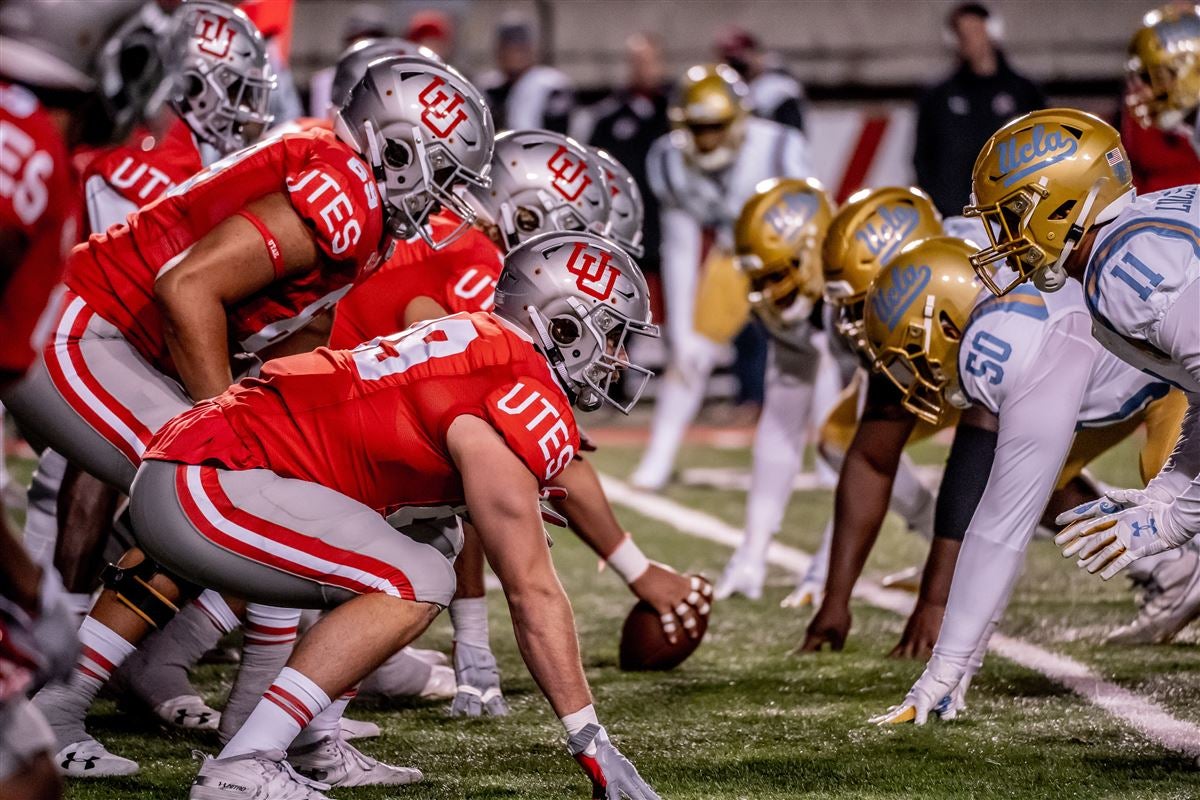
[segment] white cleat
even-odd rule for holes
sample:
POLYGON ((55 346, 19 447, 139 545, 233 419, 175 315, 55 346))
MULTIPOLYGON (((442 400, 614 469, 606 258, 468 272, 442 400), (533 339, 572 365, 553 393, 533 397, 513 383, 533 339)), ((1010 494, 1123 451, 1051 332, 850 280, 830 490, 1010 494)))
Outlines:
POLYGON ((125 776, 133 775, 139 773, 139 766, 137 762, 112 754, 97 740, 89 738, 68 745, 57 752, 54 757, 55 766, 59 774, 75 778, 95 778, 125 776))
POLYGON ((246 754, 223 759, 205 757, 189 793, 189 800, 329 800, 323 792, 329 785, 315 782, 296 773, 279 750, 246 754))
POLYGON ((1200 546, 1190 543, 1178 550, 1179 557, 1167 559, 1155 566, 1147 581, 1141 584, 1142 593, 1139 612, 1133 621, 1116 629, 1106 637, 1105 644, 1161 644, 1170 642, 1183 628, 1200 616, 1200 546))
POLYGON ((889 574, 881 580, 882 587, 914 593, 918 592, 923 571, 922 567, 914 566, 889 574))
POLYGON ((714 596, 715 600, 724 600, 735 594, 739 594, 753 601, 761 600, 766 574, 766 565, 762 562, 750 562, 742 561, 735 555, 727 565, 715 588, 714 596))
POLYGON ((629 485, 636 490, 651 493, 662 493, 670 481, 670 472, 666 476, 652 475, 648 471, 638 470, 633 473, 628 480, 629 485))
POLYGON ((298 773, 336 788, 375 785, 386 785, 391 786, 414 784, 424 777, 418 769, 388 765, 364 754, 339 737, 328 736, 313 744, 291 749, 288 754, 288 760, 298 773))
POLYGON ((163 702, 153 709, 155 715, 172 727, 188 730, 218 730, 221 714, 207 705, 201 698, 195 695, 184 695, 163 702))
POLYGON ((819 606, 823 599, 824 591, 824 580, 816 581, 805 577, 796 586, 779 604, 784 608, 802 608, 819 606))
POLYGON ((421 699, 441 701, 453 699, 457 692, 457 682, 454 669, 448 666, 433 665, 429 677, 420 694, 421 699))
POLYGON ((343 717, 340 721, 341 738, 345 740, 364 739, 375 738, 381 736, 382 732, 379 726, 375 723, 369 721, 352 719, 343 717))
POLYGON ((450 659, 448 655, 438 650, 418 648, 409 646, 403 650, 415 658, 433 666, 450 666, 450 659))

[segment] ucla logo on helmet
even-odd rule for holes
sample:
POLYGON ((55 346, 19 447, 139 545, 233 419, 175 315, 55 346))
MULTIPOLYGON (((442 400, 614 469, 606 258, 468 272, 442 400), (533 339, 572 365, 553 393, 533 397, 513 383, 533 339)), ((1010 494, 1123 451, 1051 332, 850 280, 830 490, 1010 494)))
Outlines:
POLYGON ((862 224, 855 235, 879 263, 885 263, 899 250, 918 225, 920 214, 916 208, 907 204, 882 205, 867 221, 862 224))
POLYGON ((1036 124, 1030 129, 1018 131, 996 145, 999 173, 1006 188, 1036 172, 1070 157, 1078 150, 1077 139, 1060 125, 1048 131, 1043 124, 1036 124))
POLYGON ((803 229, 814 216, 818 206, 818 199, 813 195, 802 193, 789 193, 781 196, 777 202, 764 214, 764 220, 783 241, 791 242, 800 235, 803 229))
POLYGON ((891 270, 892 285, 885 291, 880 291, 873 294, 872 303, 876 316, 892 331, 908 309, 929 283, 932 272, 930 266, 909 264, 894 266, 891 270))

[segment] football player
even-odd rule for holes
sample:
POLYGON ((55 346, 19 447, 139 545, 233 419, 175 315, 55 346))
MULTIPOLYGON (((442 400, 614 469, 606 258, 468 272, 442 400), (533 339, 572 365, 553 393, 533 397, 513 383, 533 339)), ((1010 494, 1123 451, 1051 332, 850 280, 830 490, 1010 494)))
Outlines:
POLYGON ((176 599, 188 590, 184 580, 270 603, 335 609, 310 629, 248 720, 215 759, 206 759, 192 788, 192 800, 221 800, 293 787, 298 796, 324 797, 284 765, 285 750, 304 770, 306 754, 332 741, 322 721, 341 712, 336 701, 388 655, 420 634, 455 594, 453 560, 462 542, 458 524, 429 525, 406 536, 391 528, 383 514, 416 506, 465 507, 507 596, 521 654, 566 729, 569 749, 593 782, 594 796, 658 798, 609 740, 595 713, 582 668, 570 605, 554 571, 538 505, 539 492, 569 464, 580 445, 572 409, 591 410, 607 403, 627 411, 607 391, 622 371, 640 389, 651 374, 624 358, 626 343, 636 335, 655 335, 644 278, 623 250, 587 233, 552 233, 531 239, 508 254, 497 288, 494 313, 456 313, 344 351, 324 349, 267 363, 260 379, 248 379, 169 422, 153 440, 133 489, 132 512, 138 541, 161 566, 147 579, 156 590, 176 599))
POLYGON ((1030 285, 999 299, 980 289, 970 262, 978 245, 949 237, 925 240, 906 249, 873 281, 866 300, 865 331, 878 371, 890 381, 907 413, 930 422, 940 419, 950 405, 965 406, 939 492, 939 531, 965 525, 940 632, 925 671, 901 704, 875 719, 880 723, 925 722, 931 710, 947 720, 957 714, 1022 567, 1025 551, 1066 465, 1089 441, 1085 431, 1113 426, 1127 434, 1132 425, 1121 425, 1171 389, 1166 382, 1133 368, 1104 349, 1090 335, 1090 322, 1079 283, 1071 282, 1057 293, 1043 294, 1030 285))
POLYGON ((797 129, 750 116, 748 88, 728 65, 692 66, 686 72, 670 107, 673 130, 656 141, 647 155, 648 181, 660 204, 662 234, 661 257, 667 316, 668 368, 658 386, 649 444, 630 480, 638 488, 657 491, 667 484, 685 431, 700 410, 708 377, 722 351, 748 320, 749 310, 744 279, 732 265, 733 223, 759 182, 774 177, 807 177, 811 172, 805 139, 797 129), (705 234, 715 234, 715 241, 705 249, 705 234))
POLYGON ((1061 290, 1070 277, 1082 281, 1097 340, 1121 359, 1186 391, 1189 404, 1177 446, 1169 461, 1145 489, 1111 492, 1104 499, 1060 516, 1060 523, 1073 522, 1055 539, 1067 555, 1078 555, 1080 565, 1108 580, 1138 558, 1181 546, 1200 532, 1200 314, 1200 204, 1195 200, 1200 187, 1187 185, 1135 198, 1128 162, 1117 131, 1093 115, 1069 109, 1049 109, 1020 117, 1001 128, 982 148, 973 174, 973 203, 964 211, 996 225, 990 246, 972 257, 972 264, 988 288, 1002 296, 1029 279, 1046 292, 1061 290), (1006 263, 1015 274, 990 272, 999 263, 1006 263))
MULTIPOLYGON (((863 307, 869 283, 885 263, 909 243, 943 233, 947 227, 928 196, 915 187, 884 187, 857 191, 834 216, 822 248, 826 326, 835 348, 848 350, 858 368, 820 428, 817 450, 822 458, 840 472, 848 460, 848 482, 838 484, 838 497, 865 492, 872 459, 864 460, 862 446, 883 436, 885 421, 873 417, 859 420, 869 397, 879 397, 881 378, 868 378, 871 358, 863 332, 863 307), (866 429, 854 446, 856 429, 866 429)), ((883 511, 889 506, 903 518, 908 528, 928 538, 932 537, 934 494, 915 476, 915 468, 908 456, 902 453, 890 488, 878 495, 884 504, 875 510, 881 523, 883 511)), ((824 530, 820 546, 804 576, 797 576, 797 588, 782 602, 785 606, 823 605, 835 525, 839 518, 836 513, 824 530)), ((841 577, 831 582, 835 595, 819 616, 828 618, 831 611, 848 605, 849 591, 841 577)), ((910 436, 909 442, 926 438, 937 430, 936 426, 919 425, 910 436)), ((841 575, 848 560, 839 552, 837 575, 841 575)))
MULTIPOLYGON (((348 348, 419 322, 458 312, 490 311, 504 253, 533 236, 550 231, 592 230, 635 246, 640 239, 642 208, 632 178, 611 156, 591 154, 567 136, 545 131, 505 132, 496 138, 491 187, 466 195, 478 214, 475 224, 451 246, 437 253, 417 242, 400 249, 371 279, 355 289, 339 305, 330 346, 348 348)), ((616 520, 590 463, 577 457, 555 481, 568 496, 551 501, 573 530, 625 580, 637 597, 651 603, 659 612, 670 638, 697 632, 697 617, 708 613, 709 586, 695 576, 681 576, 661 564, 650 562, 616 520)), ((449 609, 455 632, 455 662, 459 688, 451 712, 470 715, 507 713, 495 660, 489 648, 482 553, 468 524, 463 551, 455 563, 458 588, 449 609)), ((457 225, 456 219, 444 214, 434 218, 434 225, 457 225)))
POLYGON ((831 218, 831 206, 824 188, 812 178, 773 178, 760 183, 744 206, 734 226, 735 263, 749 281, 749 304, 770 334, 764 408, 755 432, 751 481, 748 495, 744 539, 729 561, 716 587, 715 598, 723 600, 736 592, 752 600, 760 599, 766 572, 766 551, 781 522, 795 477, 801 469, 819 356, 812 342, 813 330, 809 320, 821 292, 820 249, 831 218))
MULTIPOLYGON (((262 359, 288 351, 306 352, 327 339, 329 330, 314 321, 385 258, 395 241, 418 235, 436 248, 446 245, 425 223, 438 202, 472 215, 453 191, 465 183, 486 183, 493 139, 490 115, 474 88, 454 70, 412 57, 375 61, 337 120, 337 135, 315 130, 269 139, 217 163, 72 253, 66 273, 67 296, 50 340, 30 376, 4 397, 15 416, 73 461, 126 492, 148 441, 160 424, 199 400, 218 394, 232 383, 231 358, 242 352, 262 359)), ((43 691, 34 702, 52 715, 63 768, 87 776, 133 773, 137 764, 110 754, 83 730, 82 720, 96 692, 151 627, 162 628, 178 610, 145 587, 144 566, 131 569, 128 560, 108 571, 106 590, 82 626, 83 657, 69 685, 43 691), (120 626, 127 610, 135 610, 145 625, 120 626)), ((151 564, 133 552, 132 564, 151 564)))
MULTIPOLYGON (((119 90, 140 75, 118 58, 101 59, 101 53, 120 53, 120 45, 110 36, 139 5, 128 0, 101 0, 72 8, 70 15, 61 15, 61 7, 24 0, 11 0, 0 11, 0 219, 0 395, 20 381, 33 364, 41 338, 39 321, 61 276, 70 247, 78 240, 82 210, 69 154, 76 145, 100 146, 124 135, 141 114, 135 99, 119 90)), ((62 791, 51 759, 55 740, 42 715, 26 700, 26 694, 47 680, 67 676, 78 648, 72 615, 64 602, 58 573, 35 563, 8 528, 7 516, 0 502, 0 672, 5 676, 0 693, 0 797, 56 798, 62 791)), ((156 58, 139 64, 152 73, 156 58)))
POLYGON ((1126 103, 1134 119, 1144 127, 1154 126, 1165 131, 1175 131, 1185 135, 1200 155, 1200 126, 1197 119, 1200 108, 1200 6, 1171 4, 1147 13, 1130 43, 1126 71, 1126 103))
MULTIPOLYGON (((253 143, 271 121, 267 109, 273 84, 265 42, 243 12, 213 0, 189 0, 170 18, 154 3, 146 4, 120 28, 104 52, 127 63, 142 59, 160 66, 124 92, 144 100, 147 123, 162 135, 141 137, 134 143, 88 151, 79 157, 86 200, 87 232, 101 233, 224 156, 253 143), (230 46, 217 50, 210 45, 209 30, 222 30, 230 46)), ((61 455, 48 447, 40 456, 30 491, 24 541, 43 561, 53 561, 63 573, 81 615, 86 615, 103 562, 101 558, 119 495, 114 488, 68 465, 61 455), (66 504, 60 521, 59 504, 66 504)), ((221 620, 233 620, 233 612, 215 592, 184 612, 115 675, 118 683, 167 724, 190 728, 216 728, 221 715, 206 705, 189 683, 186 671, 228 631, 221 620)), ((251 609, 251 626, 258 625, 259 609, 251 609)))

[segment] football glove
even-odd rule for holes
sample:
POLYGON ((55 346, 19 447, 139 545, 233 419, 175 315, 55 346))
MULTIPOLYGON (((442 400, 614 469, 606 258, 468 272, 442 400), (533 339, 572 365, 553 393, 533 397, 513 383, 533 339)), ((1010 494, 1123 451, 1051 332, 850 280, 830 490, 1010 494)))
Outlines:
POLYGON ((953 720, 965 703, 965 696, 972 676, 947 666, 936 654, 930 661, 922 675, 909 691, 902 703, 891 707, 884 713, 871 718, 870 722, 879 725, 901 724, 911 722, 921 726, 926 723, 930 713, 945 721, 953 720))
POLYGON ((494 654, 486 647, 456 642, 454 646, 454 665, 457 683, 457 690, 450 709, 450 716, 478 717, 483 715, 496 716, 508 715, 509 709, 500 689, 498 668, 494 654))
POLYGON ((634 765, 611 743, 603 726, 590 723, 568 740, 568 750, 592 781, 592 800, 661 800, 658 794, 642 779, 634 765))
POLYGON ((1077 565, 1093 574, 1099 572, 1103 580, 1109 580, 1134 560, 1159 553, 1183 543, 1188 538, 1176 530, 1169 511, 1169 505, 1142 492, 1128 491, 1112 492, 1109 496, 1064 513, 1056 521, 1060 523, 1071 521, 1070 525, 1058 534, 1054 541, 1062 550, 1064 557, 1078 556, 1077 565))

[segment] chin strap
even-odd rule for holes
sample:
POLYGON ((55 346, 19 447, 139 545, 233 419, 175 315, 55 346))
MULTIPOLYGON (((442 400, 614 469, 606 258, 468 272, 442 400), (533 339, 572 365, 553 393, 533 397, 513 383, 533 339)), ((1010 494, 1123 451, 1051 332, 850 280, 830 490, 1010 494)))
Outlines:
POLYGON ((1087 223, 1088 216, 1106 179, 1101 179, 1094 183, 1084 201, 1080 212, 1075 221, 1070 227, 1064 241, 1064 246, 1058 259, 1051 265, 1039 271, 1038 276, 1046 275, 1039 281, 1034 281, 1038 288, 1047 291, 1054 291, 1062 287, 1066 279, 1065 263, 1088 230, 1083 225, 1093 226, 1098 223, 1111 220, 1132 202, 1136 195, 1136 190, 1131 189, 1119 197, 1099 212, 1091 223, 1087 223))

